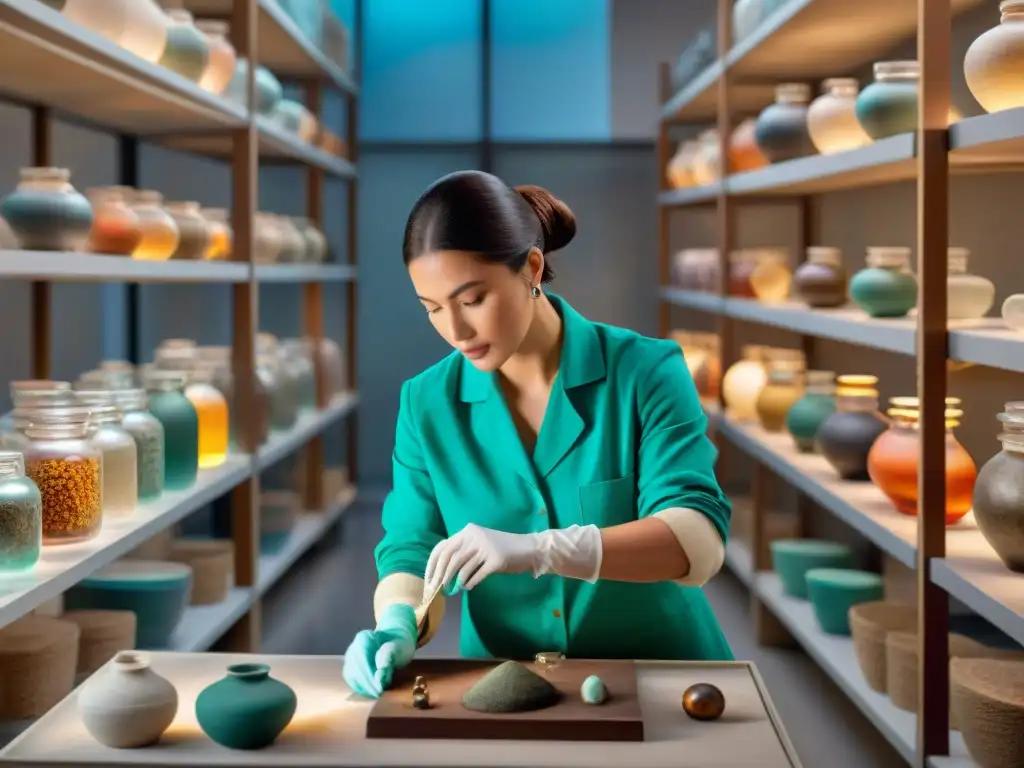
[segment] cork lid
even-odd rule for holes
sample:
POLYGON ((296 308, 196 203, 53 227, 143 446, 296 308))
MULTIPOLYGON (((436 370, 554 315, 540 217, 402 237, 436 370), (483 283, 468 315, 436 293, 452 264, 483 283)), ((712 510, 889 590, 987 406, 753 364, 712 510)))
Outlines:
POLYGON ((0 657, 34 655, 65 648, 74 649, 77 645, 80 634, 79 626, 73 622, 44 616, 31 615, 22 618, 0 629, 0 657))
POLYGON ((186 562, 210 558, 219 558, 227 556, 233 556, 234 550, 234 544, 232 540, 224 539, 176 539, 172 545, 169 556, 173 561, 186 562))

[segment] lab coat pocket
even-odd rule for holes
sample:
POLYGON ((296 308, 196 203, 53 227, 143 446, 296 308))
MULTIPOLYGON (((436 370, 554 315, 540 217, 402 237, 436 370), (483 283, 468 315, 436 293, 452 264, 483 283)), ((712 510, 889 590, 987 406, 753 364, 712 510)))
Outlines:
POLYGON ((582 524, 591 524, 603 527, 634 521, 637 517, 636 506, 637 489, 635 475, 631 473, 621 478, 585 484, 578 487, 582 524))

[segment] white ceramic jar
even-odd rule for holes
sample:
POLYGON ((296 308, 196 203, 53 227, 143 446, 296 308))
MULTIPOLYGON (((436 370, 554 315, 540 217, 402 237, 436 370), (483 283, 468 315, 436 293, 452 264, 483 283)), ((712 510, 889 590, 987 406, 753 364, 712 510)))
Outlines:
POLYGON ((67 0, 62 9, 62 15, 99 34, 149 62, 157 62, 161 57, 166 46, 168 22, 166 16, 154 0, 67 0))
POLYGON ((178 709, 178 695, 172 684, 152 670, 147 656, 133 651, 122 651, 108 664, 82 685, 77 695, 77 706, 86 730, 102 745, 114 748, 139 748, 155 744, 173 721, 178 709))
POLYGON ((870 144, 872 140, 861 126, 856 116, 856 102, 859 91, 858 81, 851 78, 834 78, 823 81, 822 94, 809 105, 808 112, 808 130, 812 141, 818 151, 823 154, 831 154, 859 148, 870 144))
POLYGON ((948 248, 947 298, 947 319, 956 320, 977 319, 985 316, 992 307, 995 299, 995 287, 991 280, 968 272, 969 251, 964 248, 948 248))
POLYGON ((964 58, 964 72, 967 85, 981 106, 989 113, 1024 106, 1024 0, 1005 0, 999 4, 1001 23, 978 37, 969 48, 964 58))

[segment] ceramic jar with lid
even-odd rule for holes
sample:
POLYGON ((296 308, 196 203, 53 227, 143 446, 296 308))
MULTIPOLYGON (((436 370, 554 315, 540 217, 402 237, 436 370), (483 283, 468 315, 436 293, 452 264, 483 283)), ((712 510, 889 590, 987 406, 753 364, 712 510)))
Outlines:
POLYGON ((166 46, 158 63, 162 66, 198 84, 206 71, 210 56, 210 47, 205 35, 195 27, 191 13, 183 9, 176 8, 166 11, 170 21, 167 31, 167 39, 166 46))
POLYGON ((308 108, 300 102, 293 99, 282 98, 278 103, 270 116, 271 120, 290 133, 296 134, 301 141, 311 143, 316 137, 319 127, 317 119, 308 108))
POLYGON ((255 233, 255 248, 253 260, 256 264, 271 264, 277 261, 284 246, 283 235, 275 217, 270 214, 260 212, 255 215, 254 227, 255 233))
POLYGON ((123 195, 118 189, 87 189, 87 197, 92 205, 94 220, 87 248, 93 253, 130 256, 136 249, 143 238, 138 217, 125 203, 123 195))
POLYGON ((210 228, 206 220, 202 215, 199 204, 195 202, 175 202, 166 204, 165 209, 168 215, 173 218, 178 230, 179 236, 178 245, 171 258, 178 260, 198 260, 203 258, 210 247, 211 235, 210 228))
POLYGON ((916 305, 918 285, 916 277, 910 269, 910 249, 903 247, 870 247, 866 259, 867 266, 855 274, 850 283, 850 295, 854 302, 871 317, 886 318, 904 317, 916 305))
POLYGON ((745 345, 741 350, 742 358, 731 366, 725 373, 722 380, 722 394, 725 401, 727 414, 730 418, 740 421, 757 421, 756 404, 761 391, 767 384, 768 374, 764 347, 757 345, 745 345))
POLYGON ((673 261, 673 277, 677 285, 681 288, 689 290, 706 291, 717 291, 719 272, 719 261, 717 249, 684 249, 675 254, 673 261))
POLYGON ((969 250, 963 248, 948 248, 947 298, 948 319, 953 320, 977 319, 985 316, 992 307, 995 299, 995 285, 990 279, 968 273, 969 250))
POLYGON ((874 63, 874 82, 862 90, 857 99, 856 108, 857 119, 868 135, 877 140, 917 130, 920 68, 918 61, 883 61, 874 63))
POLYGON ((797 292, 801 298, 812 308, 832 308, 844 305, 847 300, 847 275, 842 263, 842 254, 840 248, 828 247, 809 247, 806 252, 807 260, 794 271, 794 280, 797 292))
POLYGON ((721 177, 721 149, 717 130, 709 130, 701 133, 698 140, 699 144, 693 158, 692 170, 695 183, 700 186, 712 184, 718 181, 721 177))
POLYGON ((163 208, 163 197, 159 192, 148 190, 140 190, 135 194, 130 206, 138 218, 141 235, 140 243, 132 254, 133 258, 141 260, 169 260, 177 249, 179 242, 179 231, 177 223, 163 208))
POLYGON ((755 404, 755 409, 762 427, 769 432, 781 432, 784 428, 788 411, 802 396, 802 377, 800 372, 791 368, 769 365, 766 385, 761 390, 755 404))
POLYGON ((755 297, 762 302, 771 303, 777 303, 785 301, 789 296, 792 283, 792 275, 788 262, 788 253, 783 249, 766 249, 754 250, 754 267, 750 274, 749 283, 755 297))
POLYGON ((204 19, 196 22, 195 28, 205 36, 209 51, 208 61, 199 81, 200 87, 214 94, 219 94, 223 93, 234 74, 237 58, 235 49, 228 39, 229 26, 225 21, 204 19))
POLYGON ((807 123, 810 88, 804 83, 788 83, 776 86, 776 101, 761 112, 756 121, 755 134, 757 145, 764 156, 773 164, 815 154, 816 150, 811 140, 807 123))
POLYGON ((741 173, 756 170, 767 165, 767 160, 758 148, 755 136, 756 122, 752 117, 742 121, 733 131, 730 137, 729 148, 729 163, 730 173, 741 173))
POLYGON ((148 657, 135 651, 120 651, 112 661, 82 685, 76 696, 77 707, 86 730, 102 745, 117 749, 141 748, 155 744, 174 720, 178 707, 178 695, 173 685, 151 669, 148 657))
POLYGON ((293 222, 303 237, 306 243, 304 260, 313 263, 322 263, 326 260, 328 247, 327 239, 323 233, 310 219, 302 217, 294 217, 293 222))
POLYGON ((835 386, 835 375, 833 371, 810 370, 805 373, 805 388, 802 397, 794 403, 786 413, 786 429, 793 436, 797 449, 802 452, 811 452, 815 450, 815 442, 818 430, 823 422, 836 411, 835 386))
POLYGON ((869 145, 872 141, 859 122, 856 113, 856 104, 860 86, 855 78, 832 78, 824 81, 821 95, 811 103, 808 109, 808 131, 814 145, 821 154, 830 154, 852 150, 869 145))
POLYGON ((1003 450, 989 460, 979 472, 972 499, 975 517, 981 533, 1005 565, 1012 571, 1024 572, 1024 402, 1005 403, 1003 411, 998 417, 1003 429, 999 437, 1003 450))
POLYGON ((46 4, 57 7, 65 17, 99 34, 141 58, 152 63, 159 61, 165 47, 167 32, 167 18, 155 0, 59 0, 51 1, 46 4))
MULTIPOLYGON (((871 479, 889 499, 900 513, 913 516, 918 514, 919 463, 921 446, 920 435, 920 403, 917 397, 890 398, 889 427, 874 443, 868 455, 868 471, 871 479)), ((956 398, 946 398, 945 468, 946 524, 951 525, 959 521, 970 511, 977 473, 975 462, 955 437, 953 429, 959 425, 963 413, 956 398)))
POLYGON ((71 185, 69 169, 49 167, 21 168, 18 187, 0 201, 0 214, 10 227, 23 250, 68 251, 80 251, 87 245, 93 223, 93 212, 88 200, 71 185))
POLYGON ((290 217, 278 215, 272 215, 279 234, 281 247, 276 260, 283 263, 303 262, 306 249, 306 240, 290 217))
POLYGON ((26 477, 23 454, 15 451, 0 451, 0 575, 25 571, 34 568, 40 557, 42 542, 42 499, 39 489, 33 481, 26 477))
MULTIPOLYGON (((256 102, 254 111, 263 116, 270 116, 283 96, 283 89, 281 84, 273 74, 264 66, 257 66, 255 73, 256 102)), ((241 58, 237 60, 234 73, 223 93, 228 98, 244 106, 247 104, 247 82, 249 63, 247 59, 241 58)))
POLYGON ((695 140, 687 140, 679 144, 676 151, 666 167, 666 175, 670 186, 676 190, 697 185, 693 173, 693 160, 701 144, 695 140))
POLYGON ((1024 68, 1024 0, 1004 0, 999 4, 1000 24, 979 36, 967 50, 964 61, 964 71, 966 82, 974 97, 983 108, 990 113, 1024 106, 1024 84, 1020 76, 1024 68))
POLYGON ((887 423, 878 411, 877 377, 866 375, 847 375, 839 377, 836 392, 836 411, 823 421, 817 431, 816 440, 817 451, 831 464, 841 479, 865 481, 870 479, 868 471, 868 455, 875 441, 887 428, 887 423))

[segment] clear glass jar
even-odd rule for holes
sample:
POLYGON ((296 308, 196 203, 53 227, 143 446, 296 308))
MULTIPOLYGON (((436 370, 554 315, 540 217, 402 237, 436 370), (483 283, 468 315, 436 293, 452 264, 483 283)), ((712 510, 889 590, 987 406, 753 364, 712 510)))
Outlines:
POLYGON ((196 479, 198 468, 199 434, 198 417, 195 407, 184 394, 187 378, 185 372, 154 369, 146 373, 145 387, 149 395, 149 410, 160 422, 164 429, 164 475, 165 489, 173 491, 184 490, 192 486, 196 479))
POLYGON ((214 372, 211 368, 200 365, 194 369, 184 393, 195 409, 198 420, 198 465, 200 469, 212 468, 222 465, 226 459, 229 441, 229 411, 227 398, 213 385, 214 372))
POLYGON ((42 542, 42 499, 39 489, 33 481, 26 477, 23 456, 20 452, 4 451, 0 453, 0 575, 28 570, 34 567, 39 560, 42 542))
POLYGON ((281 350, 276 338, 269 334, 262 333, 257 335, 257 366, 271 372, 274 382, 274 386, 270 393, 270 426, 275 429, 287 429, 293 426, 298 416, 301 401, 300 390, 300 374, 285 356, 281 354, 281 350))
POLYGON ((13 410, 0 419, 0 448, 15 451, 22 451, 27 443, 23 430, 28 424, 26 413, 32 409, 74 404, 70 382, 46 380, 21 380, 11 382, 10 388, 13 410))
POLYGON ((114 392, 115 404, 122 408, 123 418, 122 427, 135 440, 137 459, 137 477, 138 497, 139 501, 150 501, 162 495, 164 484, 164 430, 160 421, 148 411, 148 397, 145 389, 127 389, 114 392))
POLYGON ((42 501, 42 534, 44 546, 74 543, 90 540, 100 532, 103 516, 102 453, 87 437, 90 418, 88 409, 79 406, 36 410, 26 431, 29 442, 25 452, 26 475, 38 486, 42 501))
POLYGON ((120 408, 114 405, 113 392, 99 393, 94 391, 79 399, 90 409, 90 428, 88 434, 91 443, 101 450, 103 466, 103 514, 106 519, 128 518, 134 515, 138 498, 138 460, 135 439, 122 426, 123 416, 120 408), (101 401, 100 394, 104 395, 101 401))
POLYGON ((976 319, 986 316, 993 305, 995 298, 995 285, 990 279, 968 273, 969 250, 963 248, 948 248, 947 301, 947 314, 949 320, 959 320, 976 319))
POLYGON ((294 370, 300 399, 300 405, 305 408, 316 408, 316 372, 314 358, 313 340, 306 338, 284 340, 281 345, 282 354, 287 357, 294 370))

